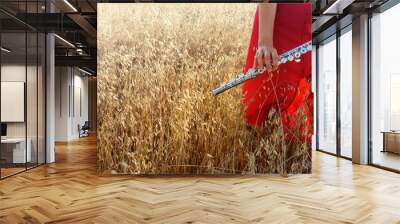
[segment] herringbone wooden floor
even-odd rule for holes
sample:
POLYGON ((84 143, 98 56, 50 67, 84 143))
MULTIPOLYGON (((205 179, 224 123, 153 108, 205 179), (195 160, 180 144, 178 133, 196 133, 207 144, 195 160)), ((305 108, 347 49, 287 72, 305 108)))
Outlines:
POLYGON ((375 223, 400 223, 400 175, 367 166, 352 165, 350 161, 345 160, 317 152, 313 154, 313 175, 295 175, 285 179, 276 175, 220 177, 99 177, 96 173, 96 140, 92 137, 80 141, 57 145, 57 163, 40 167, 10 178, 0 181, 0 223, 179 223, 375 223))

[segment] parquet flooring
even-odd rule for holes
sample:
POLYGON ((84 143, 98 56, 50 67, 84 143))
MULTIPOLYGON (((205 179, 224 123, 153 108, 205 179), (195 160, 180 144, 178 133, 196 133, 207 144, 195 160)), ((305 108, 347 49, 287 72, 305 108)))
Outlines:
POLYGON ((285 178, 273 175, 213 177, 131 177, 127 176, 99 177, 96 173, 96 139, 91 137, 67 144, 57 144, 56 151, 57 163, 40 167, 7 179, 0 181, 0 223, 375 223, 400 223, 400 175, 368 166, 352 165, 350 161, 336 158, 316 151, 313 155, 313 173, 308 175, 295 175, 285 178))
POLYGON ((21 168, 1 168, 1 173, 2 177, 6 177, 17 173, 20 172, 24 171, 25 169, 25 167, 21 168))

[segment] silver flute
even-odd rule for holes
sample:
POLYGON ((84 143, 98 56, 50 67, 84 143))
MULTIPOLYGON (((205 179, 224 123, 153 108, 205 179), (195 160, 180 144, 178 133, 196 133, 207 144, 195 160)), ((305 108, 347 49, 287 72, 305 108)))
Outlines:
MULTIPOLYGON (((250 68, 246 74, 242 73, 241 73, 235 78, 231 80, 226 83, 223 83, 218 87, 213 90, 212 91, 214 95, 217 95, 225 91, 243 83, 244 82, 248 80, 253 79, 264 72, 265 72, 266 68, 256 68, 258 69, 250 68)), ((289 61, 293 61, 294 60, 298 61, 302 55, 303 55, 312 50, 312 45, 311 41, 309 41, 290 50, 284 53, 279 56, 279 64, 283 64, 289 61)))

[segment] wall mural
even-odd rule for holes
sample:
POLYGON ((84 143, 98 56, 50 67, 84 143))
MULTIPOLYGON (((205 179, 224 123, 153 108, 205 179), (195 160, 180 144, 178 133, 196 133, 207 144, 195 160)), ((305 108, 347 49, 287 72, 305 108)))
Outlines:
POLYGON ((100 174, 239 174, 278 173, 282 175, 311 172, 311 142, 313 118, 313 94, 311 90, 311 4, 98 4, 98 170, 100 174))

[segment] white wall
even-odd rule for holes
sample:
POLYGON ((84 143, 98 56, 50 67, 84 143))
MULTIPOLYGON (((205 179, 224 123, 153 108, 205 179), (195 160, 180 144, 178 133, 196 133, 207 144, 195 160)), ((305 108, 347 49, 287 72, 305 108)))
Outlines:
POLYGON ((75 100, 74 104, 74 108, 72 109, 73 113, 75 111, 73 118, 71 121, 71 135, 75 138, 79 137, 78 128, 78 124, 83 125, 85 121, 88 121, 88 78, 86 77, 81 76, 81 73, 78 74, 80 75, 76 75, 76 71, 75 69, 74 81, 73 85, 74 85, 74 93, 73 99, 75 100), (80 99, 78 97, 80 94, 80 99), (80 100, 80 104, 78 101, 80 100))
POLYGON ((2 81, 20 81, 25 82, 25 64, 21 65, 15 64, 5 64, 1 66, 1 75, 2 81))
POLYGON ((67 141, 68 139, 69 126, 68 122, 69 112, 69 96, 68 96, 70 81, 69 68, 65 67, 56 67, 55 70, 55 141, 67 141))
POLYGON ((55 109, 55 141, 67 141, 79 138, 78 128, 78 124, 83 125, 88 119, 88 78, 81 72, 75 68, 69 67, 56 67, 55 109), (79 109, 79 105, 81 105, 81 113, 79 109))

